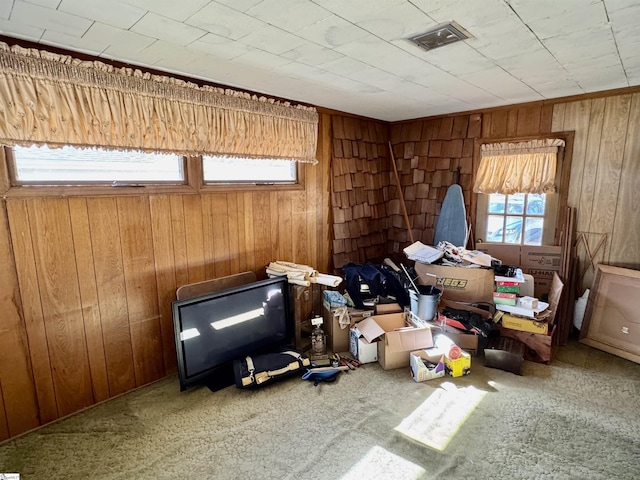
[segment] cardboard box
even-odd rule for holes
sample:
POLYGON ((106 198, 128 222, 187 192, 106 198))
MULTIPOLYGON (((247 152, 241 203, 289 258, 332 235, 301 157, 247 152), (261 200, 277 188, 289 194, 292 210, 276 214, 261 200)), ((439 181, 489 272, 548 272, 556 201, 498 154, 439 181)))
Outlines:
POLYGON ((434 346, 430 327, 417 328, 407 326, 404 312, 395 314, 377 315, 366 319, 356 325, 356 327, 362 335, 369 343, 373 343, 376 339, 381 338, 377 343, 378 362, 385 371, 409 366, 409 353, 413 351, 434 346))
POLYGON ((501 318, 502 327, 520 331, 546 335, 548 332, 548 324, 544 322, 537 322, 531 319, 513 316, 504 312, 501 318))
POLYGON ((495 304, 508 305, 515 305, 517 297, 515 293, 497 292, 497 291, 493 293, 493 301, 495 304))
POLYGON ((376 304, 375 309, 375 314, 380 315, 394 313, 399 313, 403 312, 403 310, 398 303, 391 303, 387 304, 376 304))
POLYGON ((562 246, 521 246, 520 252, 520 265, 524 272, 525 268, 539 269, 555 271, 560 271, 562 264, 562 246))
POLYGON ((416 262, 415 269, 418 276, 418 283, 422 285, 431 285, 435 284, 442 292, 442 298, 454 301, 463 302, 491 302, 494 289, 494 274, 493 270, 484 268, 469 268, 427 264, 416 262), (436 275, 437 279, 430 276, 428 274, 436 275))
POLYGON ((354 327, 349 330, 350 345, 349 350, 353 357, 362 363, 370 363, 375 362, 379 359, 377 354, 378 350, 377 345, 378 341, 368 342, 362 335, 358 328, 354 327))
POLYGON ((470 374, 471 362, 471 357, 468 352, 462 351, 461 356, 456 359, 451 359, 446 356, 444 356, 447 373, 454 377, 459 377, 470 374))
POLYGON ((521 256, 521 249, 520 245, 498 244, 492 243, 476 242, 476 250, 486 253, 499 260, 506 265, 515 265, 520 266, 521 256))
POLYGON ((410 352, 410 369, 412 377, 416 382, 421 382, 437 378, 443 377, 445 373, 444 355, 441 352, 431 349, 410 352), (428 367, 425 362, 436 365, 432 367, 428 367))
POLYGON ((349 330, 359 321, 372 315, 374 313, 370 310, 359 310, 351 308, 347 308, 347 313, 349 318, 350 324, 343 329, 340 323, 340 318, 339 313, 343 307, 329 309, 325 307, 323 310, 323 329, 327 337, 327 349, 332 352, 337 353, 342 352, 346 352, 350 350, 350 335, 349 330))

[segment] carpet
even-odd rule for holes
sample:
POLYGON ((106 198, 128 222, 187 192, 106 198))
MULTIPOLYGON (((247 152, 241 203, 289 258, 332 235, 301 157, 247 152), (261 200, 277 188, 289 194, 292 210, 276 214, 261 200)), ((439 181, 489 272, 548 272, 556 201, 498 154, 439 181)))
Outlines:
POLYGON ((317 385, 294 377, 253 392, 230 387, 214 393, 203 387, 180 393, 177 377, 171 376, 0 445, 0 472, 19 472, 22 479, 296 479, 443 479, 480 478, 505 479, 640 479, 640 365, 574 342, 560 350, 550 365, 525 362, 522 376, 483 366, 482 356, 473 357, 470 375, 456 379, 447 377, 416 384, 405 369, 384 371, 375 363, 341 374, 336 382, 317 385))

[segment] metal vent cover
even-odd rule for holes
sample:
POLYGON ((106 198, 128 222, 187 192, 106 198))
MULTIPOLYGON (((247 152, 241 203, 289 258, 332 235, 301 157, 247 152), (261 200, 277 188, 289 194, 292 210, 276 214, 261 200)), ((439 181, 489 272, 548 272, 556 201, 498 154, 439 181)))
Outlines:
POLYGON ((462 40, 472 38, 472 35, 454 21, 448 23, 437 25, 428 31, 410 38, 408 40, 427 51, 462 40))

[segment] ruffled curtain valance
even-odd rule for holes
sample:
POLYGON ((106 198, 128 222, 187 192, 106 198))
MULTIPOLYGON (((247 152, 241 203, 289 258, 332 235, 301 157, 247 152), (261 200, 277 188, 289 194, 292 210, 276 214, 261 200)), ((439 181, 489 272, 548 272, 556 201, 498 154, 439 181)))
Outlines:
POLYGON ((64 55, 0 43, 0 143, 6 145, 66 145, 160 152, 169 152, 190 156, 209 154, 218 155, 291 159, 303 162, 316 163, 318 116, 315 108, 291 104, 232 90, 193 84, 172 77, 155 75, 130 68, 119 68, 97 61, 84 61, 64 55))
POLYGON ((519 193, 552 193, 556 192, 555 181, 558 148, 565 145, 564 139, 544 139, 513 143, 505 143, 485 144, 481 145, 481 158, 473 190, 477 193, 489 194, 494 193, 508 194, 519 193))

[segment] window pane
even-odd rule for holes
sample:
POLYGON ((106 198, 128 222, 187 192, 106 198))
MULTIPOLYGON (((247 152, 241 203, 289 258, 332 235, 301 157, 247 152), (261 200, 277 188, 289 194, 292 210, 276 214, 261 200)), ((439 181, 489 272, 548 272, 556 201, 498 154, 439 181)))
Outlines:
POLYGON ((507 205, 507 213, 512 214, 522 215, 524 212, 524 208, 525 194, 519 193, 513 194, 508 196, 507 205))
POLYGON ((526 218, 525 223, 525 227, 524 244, 531 245, 542 245, 543 222, 542 218, 534 218, 526 218))
POLYGON ((504 213, 505 209, 505 202, 506 198, 505 195, 499 194, 490 194, 489 197, 488 209, 488 213, 504 213))
POLYGON ((21 182, 35 182, 39 183, 56 182, 104 182, 108 183, 119 182, 180 182, 184 181, 183 160, 181 156, 170 154, 158 154, 130 151, 115 151, 96 148, 82 149, 69 146, 54 148, 43 146, 20 147, 16 146, 13 150, 16 167, 16 179, 21 182))
POLYGON ((296 162, 291 160, 269 159, 258 159, 223 157, 203 156, 203 163, 204 181, 211 183, 295 183, 297 179, 296 162))
POLYGON ((507 216, 504 225, 500 222, 499 224, 497 219, 501 220, 505 217, 496 216, 492 224, 492 215, 489 218, 487 241, 490 242, 517 243, 521 243, 520 239, 522 230, 523 218, 521 217, 515 217, 507 216), (492 225, 498 225, 498 228, 492 229, 492 225))
POLYGON ((528 194, 527 197, 527 215, 544 215, 545 211, 546 194, 528 194))

